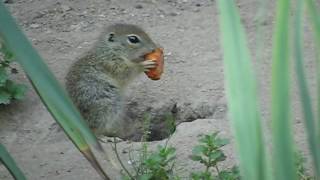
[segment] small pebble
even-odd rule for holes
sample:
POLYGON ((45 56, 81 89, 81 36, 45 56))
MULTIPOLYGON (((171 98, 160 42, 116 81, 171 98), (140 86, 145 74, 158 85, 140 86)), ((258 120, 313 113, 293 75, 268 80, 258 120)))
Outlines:
POLYGON ((14 3, 13 0, 4 0, 4 3, 9 4, 13 4, 14 3))
POLYGON ((200 9, 197 8, 192 11, 194 12, 200 12, 200 9))
POLYGON ((41 26, 38 24, 32 24, 31 23, 30 28, 39 28, 41 26))
POLYGON ((61 5, 62 10, 65 11, 69 11, 73 9, 69 6, 62 4, 64 5, 61 5))
POLYGON ((177 16, 179 14, 176 12, 172 12, 168 15, 173 16, 177 16))
POLYGON ((134 7, 137 9, 142 9, 144 7, 140 4, 138 4, 134 7))

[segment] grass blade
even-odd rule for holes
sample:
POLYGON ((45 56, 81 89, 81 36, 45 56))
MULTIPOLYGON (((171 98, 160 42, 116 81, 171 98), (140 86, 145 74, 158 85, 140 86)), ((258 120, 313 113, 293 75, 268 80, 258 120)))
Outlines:
POLYGON ((23 173, 16 164, 14 160, 4 146, 0 143, 0 162, 2 162, 6 167, 9 171, 12 176, 17 180, 26 180, 26 179, 23 173))
POLYGON ((226 81, 226 86, 228 101, 229 113, 234 131, 240 162, 240 169, 243 179, 250 180, 261 180, 266 179, 266 169, 265 149, 263 141, 262 132, 260 121, 260 116, 258 106, 258 100, 256 90, 256 82, 253 71, 251 59, 246 41, 245 34, 243 27, 241 26, 239 14, 235 6, 234 1, 230 0, 218 0, 218 6, 220 13, 219 19, 222 36, 222 41, 224 56, 224 62, 226 81))
POLYGON ((64 90, 61 87, 47 66, 19 28, 5 7, 2 1, 0 1, 0 35, 4 41, 6 46, 11 50, 14 55, 16 60, 20 63, 33 85, 45 105, 55 119, 60 125, 68 136, 76 146, 90 162, 100 175, 108 180, 107 176, 100 166, 100 165, 91 151, 89 144, 97 148, 97 150, 103 151, 100 144, 85 123, 80 114, 74 106, 64 90))
POLYGON ((279 0, 277 3, 277 8, 273 44, 272 76, 272 124, 273 146, 273 165, 275 174, 274 175, 277 180, 289 179, 292 180, 296 179, 295 173, 292 134, 290 119, 290 110, 289 101, 290 97, 289 84, 289 47, 288 38, 289 32, 288 28, 289 18, 289 13, 290 5, 289 0, 279 0))
MULTIPOLYGON (((316 45, 317 45, 317 52, 316 50, 317 60, 316 62, 317 66, 317 89, 318 95, 317 93, 318 99, 317 97, 318 108, 319 110, 320 104, 320 17, 319 6, 318 8, 316 2, 312 0, 307 0, 309 1, 305 1, 310 18, 310 21, 312 25, 314 33, 316 45)), ((320 178, 320 154, 319 156, 320 150, 320 143, 316 141, 318 139, 319 141, 320 137, 320 126, 319 128, 320 121, 319 123, 320 117, 320 112, 318 109, 317 118, 317 122, 313 122, 319 126, 313 126, 313 128, 315 132, 307 132, 313 134, 308 134, 309 142, 310 149, 312 153, 314 159, 315 169, 316 167, 317 178, 320 178), (313 138, 312 142, 310 142, 310 138, 313 138)), ((308 130, 309 128, 308 127, 313 125, 309 123, 310 124, 306 123, 306 126, 308 130)))
POLYGON ((304 118, 309 145, 310 150, 312 154, 317 177, 320 177, 320 147, 317 139, 317 135, 314 115, 312 106, 311 99, 306 81, 305 73, 303 67, 303 57, 302 38, 303 40, 302 33, 302 25, 303 13, 304 1, 297 0, 297 9, 295 15, 294 41, 294 50, 295 68, 297 77, 299 92, 300 90, 300 99, 301 99, 304 118))

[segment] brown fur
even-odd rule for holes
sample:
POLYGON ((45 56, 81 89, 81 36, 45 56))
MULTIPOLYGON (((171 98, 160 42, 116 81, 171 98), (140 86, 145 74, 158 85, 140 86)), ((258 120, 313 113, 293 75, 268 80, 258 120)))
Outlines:
POLYGON ((131 80, 139 75, 145 69, 142 63, 144 55, 153 51, 157 46, 142 29, 133 25, 117 24, 108 27, 101 35, 94 47, 77 60, 71 67, 66 78, 66 88, 75 104, 79 109, 91 128, 96 129, 96 133, 111 136, 116 136, 121 137, 125 136, 124 128, 124 123, 121 117, 123 113, 123 97, 122 93, 127 84, 131 82, 131 80), (132 34, 137 35, 140 40, 139 45, 128 43, 127 36, 132 34))

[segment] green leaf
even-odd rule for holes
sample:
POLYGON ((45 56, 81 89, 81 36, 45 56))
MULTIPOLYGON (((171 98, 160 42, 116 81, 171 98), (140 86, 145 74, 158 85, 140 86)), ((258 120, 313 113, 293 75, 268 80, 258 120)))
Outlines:
POLYGON ((11 94, 10 94, 6 91, 4 89, 0 88, 0 104, 6 104, 4 105, 10 104, 11 98, 11 94))
POLYGON ((24 98, 25 93, 27 89, 27 87, 26 86, 21 84, 17 84, 14 82, 10 80, 8 80, 5 86, 7 90, 11 95, 14 99, 20 100, 24 98))
POLYGON ((191 173, 191 179, 194 180, 213 180, 213 178, 211 174, 212 173, 206 172, 194 172, 196 173, 191 173))
POLYGON ((192 154, 196 155, 200 155, 203 154, 208 151, 208 150, 207 146, 203 145, 198 145, 194 147, 192 151, 192 154))
POLYGON ((139 180, 150 180, 152 176, 152 174, 145 174, 141 175, 138 179, 139 180))
POLYGON ((22 100, 25 96, 26 90, 27 90, 27 86, 23 84, 17 84, 16 87, 15 91, 13 95, 13 99, 14 98, 18 100, 22 100))
POLYGON ((0 87, 5 85, 5 84, 8 79, 9 78, 5 68, 0 66, 0 87))
POLYGON ((225 170, 220 172, 218 177, 220 177, 217 179, 230 180, 240 180, 240 177, 239 172, 235 172, 231 170, 232 171, 228 170, 225 170))
POLYGON ((4 146, 0 143, 0 162, 2 162, 9 171, 12 176, 17 180, 26 180, 26 179, 23 173, 19 168, 12 157, 11 156, 4 146))
POLYGON ((289 11, 290 7, 290 0, 282 0, 277 2, 277 7, 273 40, 273 48, 272 71, 272 79, 271 86, 272 90, 271 94, 272 98, 272 105, 271 112, 272 120, 273 154, 274 178, 278 180, 287 179, 293 180, 296 179, 296 175, 294 167, 294 159, 292 133, 292 124, 290 120, 290 81, 290 74, 289 69, 290 65, 289 60, 289 27, 290 15, 289 11))
POLYGON ((251 57, 249 51, 243 26, 241 24, 239 13, 233 0, 218 0, 220 31, 222 35, 222 46, 224 57, 225 83, 228 102, 229 114, 233 131, 235 135, 236 146, 239 155, 240 169, 244 180, 261 180, 266 179, 267 166, 265 150, 260 119, 258 100, 256 89, 256 81, 254 72, 252 66, 251 57))
POLYGON ((217 148, 223 147, 224 146, 228 144, 229 144, 229 140, 228 139, 224 139, 218 138, 216 139, 215 139, 214 143, 217 148))
POLYGON ((202 159, 203 161, 202 156, 196 155, 190 155, 189 158, 194 161, 202 161, 202 159))
POLYGON ((226 158, 226 157, 222 151, 220 150, 215 150, 217 151, 210 152, 208 156, 211 160, 212 161, 218 161, 216 162, 220 161, 224 161, 226 158))
MULTIPOLYGON (((313 162, 315 166, 317 177, 315 178, 319 179, 320 177, 320 142, 319 144, 320 132, 319 125, 320 119, 320 112, 318 109, 317 120, 317 121, 312 119, 314 119, 312 115, 311 116, 309 110, 311 107, 307 104, 309 100, 307 99, 303 102, 305 107, 306 104, 308 106, 304 108, 305 122, 305 124, 307 129, 309 145, 313 158, 313 162), (318 126, 314 126, 314 124, 317 124, 318 126)), ((310 20, 314 34, 316 46, 317 52, 316 50, 317 56, 316 60, 317 66, 316 65, 317 74, 317 104, 319 108, 320 106, 320 17, 319 6, 317 6, 317 3, 313 0, 310 0, 306 1, 302 1, 306 3, 309 16, 310 16, 310 20)), ((305 92, 305 87, 301 87, 301 86, 305 86, 304 85, 300 83, 300 88, 304 88, 304 90, 301 90, 301 95, 306 96, 305 92)), ((296 41, 299 41, 301 37, 298 37, 301 33, 299 28, 296 33, 295 31, 297 37, 296 41)), ((297 46, 296 44, 296 48, 302 48, 297 46)), ((302 20, 298 19, 298 24, 300 20, 301 21, 302 20)), ((301 59, 300 55, 298 58, 301 59)))
POLYGON ((0 1, 0 35, 7 48, 13 53, 16 60, 22 67, 28 76, 33 86, 43 102, 51 114, 78 149, 97 171, 103 179, 109 179, 109 178, 100 165, 91 149, 94 146, 99 152, 103 152, 102 147, 95 136, 91 131, 70 99, 65 91, 61 86, 35 49, 32 46, 11 16, 9 12, 5 7, 2 1, 0 1))

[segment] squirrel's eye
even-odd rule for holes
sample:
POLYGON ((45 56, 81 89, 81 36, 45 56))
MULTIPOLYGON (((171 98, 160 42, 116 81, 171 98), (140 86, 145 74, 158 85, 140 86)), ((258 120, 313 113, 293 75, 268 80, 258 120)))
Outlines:
POLYGON ((140 42, 140 39, 135 35, 129 35, 128 37, 128 41, 133 44, 136 44, 140 42))

